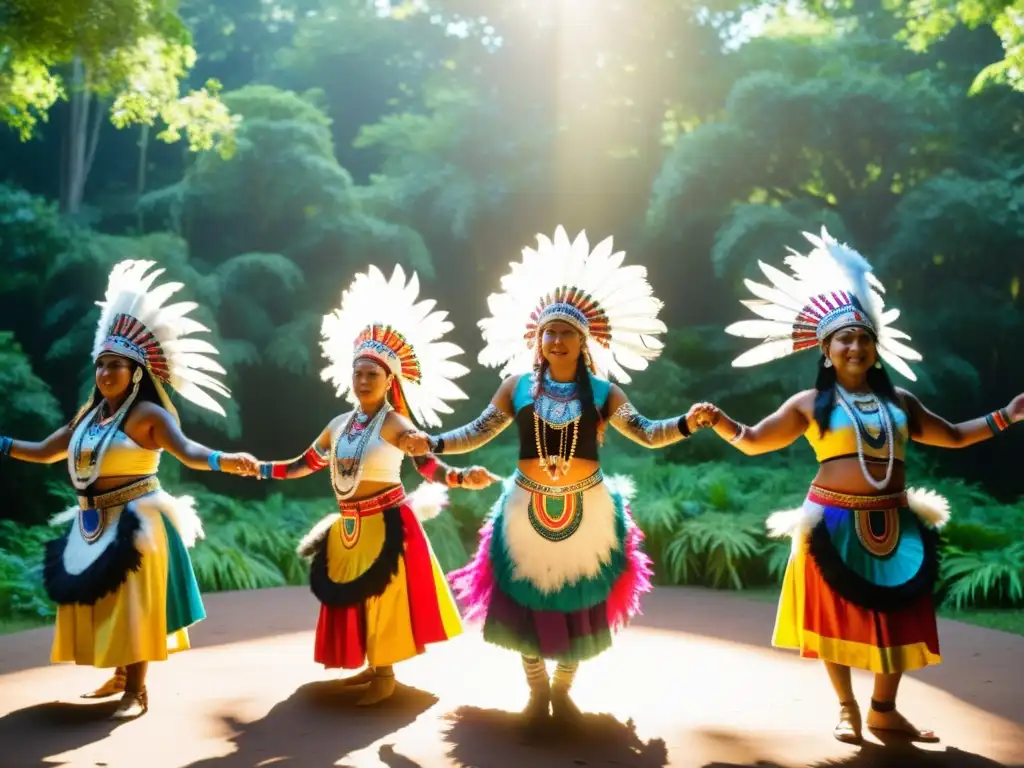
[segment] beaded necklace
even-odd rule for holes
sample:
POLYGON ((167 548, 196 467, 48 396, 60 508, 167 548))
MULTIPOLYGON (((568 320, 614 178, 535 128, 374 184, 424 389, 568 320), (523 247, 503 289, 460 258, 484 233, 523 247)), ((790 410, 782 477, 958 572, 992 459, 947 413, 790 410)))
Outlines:
POLYGON ((392 408, 386 401, 375 415, 371 418, 358 407, 342 428, 337 432, 332 441, 332 449, 330 469, 333 488, 340 499, 350 498, 359 486, 363 472, 362 458, 370 439, 379 434, 383 421, 392 408))
POLYGON ((888 487, 894 469, 894 431, 891 415, 883 402, 873 393, 853 395, 837 384, 836 389, 837 401, 854 425, 858 457, 862 475, 876 490, 882 490, 888 487), (869 473, 864 454, 864 441, 876 449, 887 445, 888 457, 885 476, 881 481, 877 480, 869 473), (880 426, 879 435, 873 437, 858 413, 879 413, 880 426))
POLYGON ((555 482, 569 472, 578 442, 580 421, 582 416, 582 405, 578 396, 578 386, 576 382, 558 382, 552 379, 549 372, 545 371, 540 391, 534 403, 533 415, 534 421, 534 430, 539 466, 555 482), (558 433, 559 447, 556 455, 550 455, 546 452, 548 428, 558 433))

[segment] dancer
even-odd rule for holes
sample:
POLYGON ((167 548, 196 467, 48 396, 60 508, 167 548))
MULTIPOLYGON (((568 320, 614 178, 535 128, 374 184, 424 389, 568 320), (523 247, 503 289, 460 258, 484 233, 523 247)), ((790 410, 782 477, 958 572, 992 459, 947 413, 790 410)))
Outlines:
POLYGON ((650 561, 641 548, 642 533, 633 523, 627 502, 631 483, 602 475, 598 452, 606 425, 648 448, 661 448, 687 438, 695 426, 686 416, 653 422, 639 414, 618 386, 607 381, 608 374, 628 383, 626 368, 642 371, 663 347, 655 337, 667 329, 656 317, 662 303, 653 297, 643 266, 621 266, 625 253, 613 253, 611 237, 598 244, 591 254, 585 232, 571 242, 560 226, 552 240, 540 234, 538 249, 524 248, 522 260, 501 280, 504 291, 489 298, 492 315, 480 323, 487 345, 478 358, 483 365, 501 366, 504 379, 489 405, 473 423, 434 437, 422 436, 437 455, 464 453, 479 448, 515 422, 519 439, 519 464, 480 534, 480 545, 471 563, 451 577, 470 618, 482 619, 484 641, 519 652, 531 694, 524 713, 531 723, 552 715, 569 726, 579 724, 580 713, 568 694, 580 661, 596 656, 612 645, 612 634, 639 611, 641 594, 650 589, 650 561), (545 660, 558 662, 549 680, 545 660))
POLYGON ((785 448, 802 435, 812 447, 820 466, 802 508, 772 515, 767 523, 774 536, 791 535, 794 545, 784 579, 773 639, 775 647, 798 649, 802 657, 823 660, 840 703, 840 720, 833 733, 838 740, 857 744, 862 738, 862 715, 851 686, 851 666, 876 673, 866 725, 872 729, 904 732, 919 740, 937 741, 934 732, 915 728, 894 706, 902 673, 941 662, 932 592, 938 568, 937 531, 948 519, 948 503, 932 492, 905 489, 904 459, 908 440, 939 447, 960 448, 985 440, 1024 417, 1024 394, 991 415, 954 425, 928 410, 908 391, 893 386, 883 361, 911 380, 917 380, 906 361, 921 360, 921 355, 901 342, 910 338, 890 325, 899 312, 883 311, 882 286, 862 255, 835 241, 823 228, 821 238, 804 233, 815 248, 806 256, 793 252, 786 260, 792 275, 758 262, 772 286, 747 281, 748 288, 759 300, 742 302, 763 319, 742 321, 725 329, 729 334, 765 340, 733 361, 737 367, 756 365, 814 347, 822 351, 815 387, 792 396, 774 413, 753 427, 738 423, 710 404, 696 407, 711 420, 715 433, 749 456, 785 448))
POLYGON ((123 694, 113 719, 131 719, 148 711, 146 676, 149 662, 166 660, 169 654, 190 648, 188 628, 206 616, 187 550, 203 532, 191 497, 173 497, 161 489, 157 476, 161 452, 165 450, 190 468, 256 475, 256 460, 244 454, 221 454, 185 437, 165 386, 198 405, 223 415, 225 411, 208 392, 230 397, 228 390, 208 372, 224 374, 224 369, 209 356, 218 350, 191 334, 208 330, 187 315, 196 305, 189 302, 165 303, 183 284, 169 283, 152 287, 164 270, 150 271, 154 261, 122 261, 111 272, 94 343, 95 389, 73 420, 39 443, 0 438, 0 456, 50 465, 66 458, 71 481, 78 494, 78 505, 53 517, 51 525, 71 523, 64 534, 46 545, 43 578, 48 596, 58 605, 51 661, 116 669, 113 677, 87 699, 123 694))
POLYGON ((299 554, 311 558, 310 588, 321 603, 313 658, 326 668, 367 669, 345 680, 348 685, 370 684, 357 704, 371 706, 391 696, 396 686, 393 665, 424 652, 426 644, 443 642, 462 633, 461 618, 420 521, 437 515, 447 501, 447 486, 481 490, 497 479, 480 466, 458 471, 427 455, 414 458, 416 468, 428 482, 407 497, 400 474, 409 436, 417 431, 413 419, 439 426, 438 412, 451 413, 444 401, 465 398, 465 394, 451 381, 469 371, 449 358, 462 352, 456 345, 439 340, 453 328, 444 311, 433 311, 434 301, 417 301, 419 282, 415 272, 407 284, 404 271, 397 265, 389 282, 374 266, 357 276, 343 295, 340 309, 324 318, 322 348, 329 365, 322 373, 355 408, 331 420, 305 453, 291 460, 260 463, 260 476, 265 479, 297 479, 328 467, 340 511, 323 518, 300 543, 299 554))

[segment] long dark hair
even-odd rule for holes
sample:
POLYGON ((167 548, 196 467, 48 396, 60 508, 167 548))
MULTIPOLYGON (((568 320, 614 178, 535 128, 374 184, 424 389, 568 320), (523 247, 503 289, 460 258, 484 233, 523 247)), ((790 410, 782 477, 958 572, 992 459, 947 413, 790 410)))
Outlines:
MULTIPOLYGON (((816 395, 814 405, 814 419, 823 437, 827 431, 831 414, 835 404, 837 377, 834 366, 825 366, 827 356, 822 354, 819 360, 815 385, 816 395)), ((903 409, 899 396, 885 367, 871 366, 866 375, 866 380, 871 391, 884 400, 889 402, 898 408, 903 409)), ((908 425, 912 431, 916 431, 916 421, 913 413, 907 411, 908 425)), ((826 340, 826 347, 830 338, 826 340)))
MULTIPOLYGON (((142 378, 139 383, 139 391, 137 397, 128 410, 129 414, 140 402, 150 402, 164 408, 164 403, 157 390, 151 374, 144 369, 142 378)), ((74 430, 83 418, 102 400, 102 396, 95 384, 89 397, 75 415, 69 424, 69 429, 74 430)), ((139 364, 132 361, 133 365, 131 372, 133 376, 139 364)), ((130 383, 129 388, 135 385, 130 383)))

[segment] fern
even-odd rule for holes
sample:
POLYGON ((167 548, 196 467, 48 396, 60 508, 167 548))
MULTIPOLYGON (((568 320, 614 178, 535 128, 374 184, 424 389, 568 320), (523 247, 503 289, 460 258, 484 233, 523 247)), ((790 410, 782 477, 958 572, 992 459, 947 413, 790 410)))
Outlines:
POLYGON ((957 610, 969 607, 997 606, 1004 607, 1018 607, 1024 604, 1024 542, 1018 542, 1002 549, 977 552, 968 552, 956 547, 946 547, 941 573, 945 594, 944 604, 957 610))

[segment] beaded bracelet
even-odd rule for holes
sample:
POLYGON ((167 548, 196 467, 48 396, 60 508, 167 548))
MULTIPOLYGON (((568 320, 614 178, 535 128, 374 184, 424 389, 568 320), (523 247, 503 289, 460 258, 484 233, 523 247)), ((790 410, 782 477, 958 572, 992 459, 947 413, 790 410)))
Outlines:
POLYGON ((222 471, 220 463, 222 452, 220 451, 213 451, 208 458, 208 463, 211 470, 218 472, 222 471))
POLYGON ((13 438, 3 436, 5 437, 0 437, 0 458, 5 458, 9 456, 13 442, 13 438))
POLYGON ((996 435, 1006 430, 1012 423, 1007 410, 1003 408, 986 416, 986 421, 993 435, 996 435))

